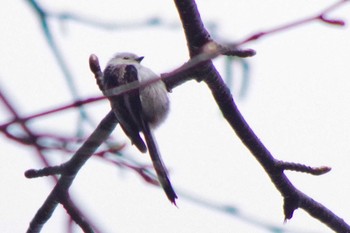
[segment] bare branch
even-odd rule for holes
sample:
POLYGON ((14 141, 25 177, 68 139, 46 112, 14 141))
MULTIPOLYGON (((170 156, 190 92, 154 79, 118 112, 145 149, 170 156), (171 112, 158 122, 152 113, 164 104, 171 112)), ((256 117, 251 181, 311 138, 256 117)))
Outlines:
POLYGON ((235 43, 236 46, 240 46, 247 43, 251 41, 257 40, 268 35, 269 35, 292 29, 293 28, 299 26, 304 25, 311 22, 318 21, 329 24, 339 26, 344 26, 345 24, 346 23, 342 20, 334 19, 327 19, 326 14, 347 3, 349 3, 349 0, 341 0, 323 10, 319 13, 313 16, 304 18, 297 21, 280 26, 272 29, 256 33, 240 42, 235 43))
MULTIPOLYGON (((197 75, 202 75, 201 79, 206 83, 212 92, 212 94, 226 119, 246 147, 250 150, 252 154, 259 162, 265 170, 276 187, 280 192, 284 198, 284 205, 285 219, 290 219, 293 215, 294 210, 298 208, 302 208, 315 218, 324 223, 337 232, 350 232, 350 226, 344 222, 344 220, 340 218, 322 205, 301 192, 292 184, 284 173, 280 166, 276 166, 277 161, 256 135, 245 120, 236 105, 230 91, 215 68, 210 61, 200 64, 197 68, 197 75)), ((194 57, 202 52, 198 48, 206 46, 211 41, 210 37, 204 28, 203 24, 199 23, 201 21, 200 16, 194 1, 189 0, 185 1, 179 0, 175 0, 176 5, 183 25, 191 57, 194 57), (196 22, 191 25, 191 21, 196 22)), ((265 35, 277 32, 315 20, 319 20, 319 16, 326 13, 321 13, 319 15, 305 19, 264 32, 256 34, 240 42, 235 44, 235 46, 241 45, 249 41, 258 39, 265 35)), ((341 1, 324 10, 327 12, 346 2, 341 1)), ((213 56, 217 54, 213 53, 213 56)))
POLYGON ((53 166, 51 167, 46 167, 42 169, 38 170, 31 169, 26 171, 25 173, 25 177, 28 178, 35 178, 45 176, 55 175, 62 174, 63 168, 62 166, 53 166))
POLYGON ((286 162, 280 161, 276 161, 276 167, 278 167, 283 170, 287 170, 301 172, 308 173, 314 175, 322 175, 329 172, 331 169, 331 168, 327 166, 315 167, 306 166, 306 165, 298 163, 286 162))
POLYGON ((86 220, 84 216, 79 210, 80 209, 75 208, 74 204, 70 198, 68 193, 66 193, 65 198, 61 200, 63 201, 61 203, 66 210, 69 214, 69 215, 75 223, 77 223, 85 233, 93 233, 95 232, 92 226, 90 226, 90 223, 86 220))
POLYGON ((31 222, 29 227, 27 231, 29 233, 39 232, 43 226, 48 220, 51 216, 58 204, 67 201, 65 194, 68 193, 69 188, 73 182, 76 175, 80 169, 96 150, 108 137, 115 127, 117 123, 116 119, 113 112, 109 112, 90 136, 84 143, 77 151, 74 155, 69 161, 62 165, 63 169, 62 174, 56 185, 49 195, 44 203, 38 211, 31 222))

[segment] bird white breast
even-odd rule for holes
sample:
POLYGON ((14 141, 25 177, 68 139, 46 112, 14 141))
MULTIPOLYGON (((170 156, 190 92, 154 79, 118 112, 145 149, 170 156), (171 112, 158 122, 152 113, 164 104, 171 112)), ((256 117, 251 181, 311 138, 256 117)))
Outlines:
MULTIPOLYGON (((147 120, 153 128, 157 126, 164 121, 169 111, 169 101, 167 91, 164 83, 160 80, 145 87, 140 90, 140 98, 143 111, 147 120)), ((139 77, 141 82, 156 78, 159 78, 154 72, 147 68, 140 65, 141 66, 137 66, 138 72, 139 77)))

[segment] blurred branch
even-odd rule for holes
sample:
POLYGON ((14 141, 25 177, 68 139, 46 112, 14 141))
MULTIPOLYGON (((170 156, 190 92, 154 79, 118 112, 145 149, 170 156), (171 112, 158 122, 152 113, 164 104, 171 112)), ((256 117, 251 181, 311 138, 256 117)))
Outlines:
POLYGON ((325 9, 323 10, 319 13, 312 16, 301 19, 272 29, 256 33, 249 37, 239 42, 236 42, 235 45, 238 46, 242 45, 255 40, 261 39, 262 37, 269 36, 272 34, 279 33, 286 30, 290 30, 293 28, 312 22, 320 21, 322 23, 329 24, 333 26, 345 26, 345 22, 343 20, 339 19, 331 19, 327 17, 327 14, 342 6, 347 3, 349 3, 349 0, 339 0, 325 9))
MULTIPOLYGON (((87 104, 106 99, 106 97, 102 96, 98 96, 100 97, 95 97, 87 98, 83 100, 77 100, 69 104, 66 104, 62 106, 57 107, 28 116, 20 118, 20 120, 25 122, 45 116, 56 113, 71 109, 72 108, 76 108, 87 104)), ((1 125, 0 126, 0 130, 2 130, 8 127, 12 124, 13 124, 17 123, 19 119, 15 118, 12 120, 8 121, 8 122, 1 125)))
POLYGON ((95 27, 99 29, 110 30, 132 29, 136 29, 148 27, 160 27, 172 29, 181 26, 178 24, 170 23, 166 22, 159 17, 154 17, 143 19, 138 22, 134 20, 131 22, 124 22, 122 23, 103 21, 87 17, 79 16, 75 13, 62 12, 58 13, 49 13, 50 18, 55 18, 63 22, 68 20, 77 22, 91 27, 95 27))
POLYGON ((230 88, 231 92, 231 93, 235 93, 237 90, 238 96, 237 94, 238 98, 243 99, 247 94, 250 81, 251 77, 250 70, 250 64, 245 59, 229 56, 225 56, 224 60, 225 72, 224 76, 226 85, 230 88), (241 84, 239 89, 235 88, 234 81, 236 79, 235 72, 236 64, 240 66, 241 71, 242 69, 241 81, 242 79, 241 84))
MULTIPOLYGON (((60 136, 56 134, 44 133, 40 133, 36 132, 35 136, 30 130, 31 134, 25 133, 23 135, 23 126, 29 123, 29 121, 36 120, 41 117, 48 116, 48 115, 79 107, 83 105, 91 103, 105 99, 105 97, 96 97, 88 98, 84 100, 78 100, 72 103, 50 109, 49 110, 27 116, 21 117, 20 118, 18 114, 7 98, 5 99, 4 93, 2 91, 1 94, 3 101, 11 110, 11 114, 14 114, 12 119, 7 122, 0 125, 0 131, 8 138, 21 144, 38 147, 40 151, 45 150, 52 149, 56 150, 67 151, 68 145, 71 144, 78 143, 84 139, 78 137, 74 137, 60 136), (14 130, 21 126, 19 130, 14 130)), ((44 166, 48 166, 48 164, 44 162, 44 166)), ((46 157, 42 156, 44 160, 41 161, 44 161, 46 157)))
POLYGON ((306 233, 306 231, 301 229, 289 229, 284 226, 278 226, 277 224, 269 223, 265 221, 260 220, 256 217, 248 214, 237 206, 225 203, 225 204, 214 201, 207 200, 199 196, 196 196, 188 192, 183 191, 179 189, 179 195, 182 199, 199 206, 207 209, 228 215, 228 216, 236 218, 249 224, 260 228, 273 233, 306 233))
MULTIPOLYGON (((5 94, 2 89, 1 91, 0 89, 0 100, 1 100, 8 111, 19 124, 25 135, 22 139, 22 140, 18 139, 18 140, 23 142, 24 144, 28 144, 32 145, 35 149, 39 158, 40 158, 41 162, 46 166, 50 166, 49 162, 46 159, 42 152, 42 148, 36 143, 37 139, 38 138, 36 134, 32 132, 28 126, 27 126, 25 121, 22 120, 17 110, 14 106, 10 101, 10 100, 5 94)), ((2 132, 9 137, 13 138, 11 139, 16 139, 16 138, 6 131, 6 128, 0 130, 2 132)), ((53 178, 57 179, 56 177, 53 178)))
MULTIPOLYGON (((7 97, 6 97, 4 92, 0 89, 0 99, 6 107, 16 121, 20 126, 26 135, 26 139, 29 143, 28 144, 33 147, 36 151, 36 153, 40 160, 44 165, 44 166, 49 167, 50 165, 49 161, 45 158, 43 151, 44 147, 40 146, 38 142, 39 136, 33 132, 32 131, 26 124, 26 121, 23 120, 19 114, 17 110, 7 97)), ((71 203, 71 208, 72 208, 80 212, 76 205, 72 202, 71 203)), ((52 178, 56 183, 58 179, 56 176, 52 176, 52 178)), ((5 133, 6 136, 6 129, 8 128, 3 128, 5 129, 1 129, 1 132, 5 133)), ((85 216, 82 213, 81 216, 85 216)))
MULTIPOLYGON (((48 44, 50 49, 54 56, 64 76, 70 92, 72 95, 74 100, 79 99, 78 91, 74 82, 73 76, 70 71, 66 62, 61 52, 58 48, 53 35, 50 28, 48 20, 49 16, 47 12, 38 4, 36 0, 26 0, 30 5, 38 17, 42 31, 43 31, 44 37, 48 44)), ((79 107, 79 113, 81 119, 86 120, 92 123, 83 107, 79 107)), ((77 129, 79 130, 83 121, 78 121, 78 125, 77 129)))

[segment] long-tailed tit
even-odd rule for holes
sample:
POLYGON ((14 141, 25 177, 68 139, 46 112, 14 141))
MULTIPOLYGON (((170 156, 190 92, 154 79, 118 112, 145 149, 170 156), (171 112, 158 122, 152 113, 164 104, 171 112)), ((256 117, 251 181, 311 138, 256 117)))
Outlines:
MULTIPOLYGON (((110 101, 113 110, 125 134, 129 137, 131 141, 141 152, 145 153, 148 149, 152 162, 160 183, 170 201, 174 204, 177 197, 168 177, 166 168, 162 160, 151 130, 165 120, 169 110, 169 101, 166 88, 164 82, 160 80, 139 89, 130 91, 121 95, 115 96, 107 96, 110 101), (139 132, 143 133, 147 146, 145 144, 142 138, 140 137, 139 132)), ((140 64, 143 58, 131 53, 118 53, 109 61, 103 73, 102 85, 103 91, 133 82, 142 82, 159 77, 154 72, 140 64)))

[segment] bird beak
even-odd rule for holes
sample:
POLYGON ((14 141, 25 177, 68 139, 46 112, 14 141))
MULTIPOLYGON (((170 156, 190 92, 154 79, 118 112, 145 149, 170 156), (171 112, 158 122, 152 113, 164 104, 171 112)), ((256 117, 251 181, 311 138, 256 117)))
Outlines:
POLYGON ((135 60, 140 63, 144 58, 144 56, 139 56, 141 57, 137 57, 135 60))

